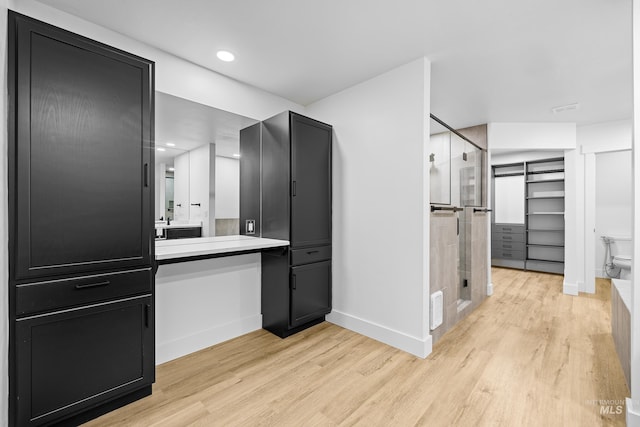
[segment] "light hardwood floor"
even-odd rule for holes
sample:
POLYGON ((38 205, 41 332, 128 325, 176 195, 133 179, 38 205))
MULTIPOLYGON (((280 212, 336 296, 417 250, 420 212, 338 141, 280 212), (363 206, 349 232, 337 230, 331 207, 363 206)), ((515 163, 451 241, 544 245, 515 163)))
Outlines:
MULTIPOLYGON (((562 294, 562 276, 493 268, 494 294, 474 312, 448 332, 435 346, 431 355, 424 360, 326 322, 284 340, 263 331, 257 331, 159 366, 153 395, 91 422, 90 426, 236 426, 321 426, 344 425, 382 426, 579 426, 624 425, 624 406, 620 415, 601 415, 601 404, 595 400, 622 401, 629 394, 615 351, 610 329, 610 285, 608 281, 598 281, 596 295, 567 296, 562 294)), ((619 411, 617 402, 607 402, 605 411, 619 411)))

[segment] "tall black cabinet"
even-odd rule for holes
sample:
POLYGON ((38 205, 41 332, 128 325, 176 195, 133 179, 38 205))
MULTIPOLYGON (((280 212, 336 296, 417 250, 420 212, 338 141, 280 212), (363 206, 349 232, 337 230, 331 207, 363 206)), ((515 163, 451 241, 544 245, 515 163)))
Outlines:
POLYGON ((255 180, 244 180, 241 163, 241 205, 240 209, 241 227, 253 219, 260 224, 261 237, 290 240, 290 248, 262 251, 262 305, 263 327, 281 337, 285 337, 322 321, 331 310, 331 217, 332 211, 331 196, 331 160, 332 126, 292 112, 285 112, 261 122, 258 132, 254 127, 241 134, 241 162, 251 163, 249 159, 261 154, 261 189, 255 180), (243 200, 253 200, 255 203, 242 203, 243 200), (262 200, 258 208, 254 200, 262 200))
POLYGON ((9 202, 10 414, 9 425, 42 425, 65 421, 73 425, 151 393, 155 364, 154 346, 153 127, 153 63, 130 54, 19 14, 9 11, 9 202))

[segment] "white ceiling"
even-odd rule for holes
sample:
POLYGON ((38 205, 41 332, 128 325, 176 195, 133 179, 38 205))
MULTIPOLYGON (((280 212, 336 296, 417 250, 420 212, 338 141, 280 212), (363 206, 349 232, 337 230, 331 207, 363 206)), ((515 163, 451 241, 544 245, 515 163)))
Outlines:
POLYGON ((631 0, 443 0, 245 0, 241 1, 207 0, 39 0, 45 3, 160 48, 180 57, 301 104, 306 105, 422 56, 432 60, 432 112, 456 128, 490 122, 514 122, 557 121, 583 124, 629 118, 632 106, 631 41, 631 0), (237 54, 235 63, 222 63, 214 56, 217 49, 227 49, 237 54), (580 110, 553 115, 551 107, 580 102, 580 110))

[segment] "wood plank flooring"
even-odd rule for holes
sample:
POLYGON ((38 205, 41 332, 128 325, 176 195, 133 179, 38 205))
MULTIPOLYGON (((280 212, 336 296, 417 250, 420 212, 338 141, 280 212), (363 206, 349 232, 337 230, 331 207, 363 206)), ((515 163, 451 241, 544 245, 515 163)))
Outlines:
POLYGON ((284 340, 263 331, 257 331, 159 366, 153 395, 90 422, 88 426, 485 426, 577 426, 624 425, 624 398, 629 395, 610 332, 610 282, 599 280, 596 295, 567 296, 562 294, 562 276, 497 268, 493 272, 494 294, 475 311, 449 331, 434 347, 432 354, 424 360, 326 322, 284 340))

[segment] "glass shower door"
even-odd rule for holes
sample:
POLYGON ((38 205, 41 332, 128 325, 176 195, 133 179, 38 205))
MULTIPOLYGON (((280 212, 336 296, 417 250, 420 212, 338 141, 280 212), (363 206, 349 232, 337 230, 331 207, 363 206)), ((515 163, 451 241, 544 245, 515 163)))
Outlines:
POLYGON ((481 206, 482 202, 482 168, 483 151, 454 133, 451 133, 452 168, 452 184, 454 204, 463 208, 458 219, 459 223, 458 232, 459 249, 458 266, 459 277, 458 302, 460 311, 471 300, 471 288, 470 284, 471 276, 471 223, 473 216, 473 208, 481 206))
POLYGON ((430 149, 429 160, 430 166, 429 170, 430 180, 430 200, 432 204, 437 204, 448 205, 452 204, 451 197, 451 132, 444 132, 430 136, 430 149))

